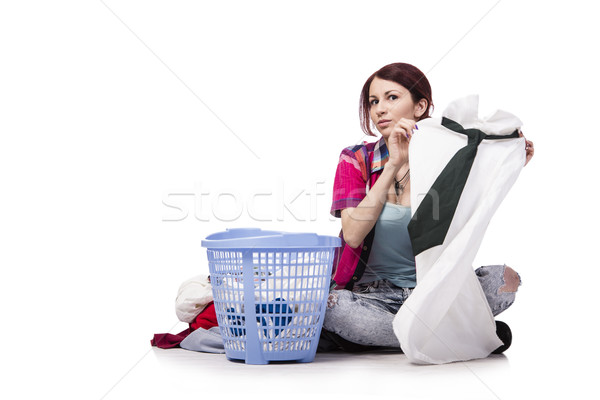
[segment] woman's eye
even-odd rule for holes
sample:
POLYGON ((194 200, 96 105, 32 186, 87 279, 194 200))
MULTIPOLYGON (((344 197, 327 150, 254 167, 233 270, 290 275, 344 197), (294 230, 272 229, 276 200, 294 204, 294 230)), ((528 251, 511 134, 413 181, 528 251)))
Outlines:
POLYGON ((390 95, 389 98, 390 100, 394 100, 398 99, 398 96, 396 95, 390 95))
POLYGON ((370 103, 372 105, 376 105, 378 102, 378 100, 371 100, 370 103))

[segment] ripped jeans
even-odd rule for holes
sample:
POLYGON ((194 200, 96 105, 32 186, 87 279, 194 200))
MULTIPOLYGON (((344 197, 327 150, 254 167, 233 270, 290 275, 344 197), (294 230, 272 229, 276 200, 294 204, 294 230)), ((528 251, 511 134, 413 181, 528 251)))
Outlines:
MULTIPOLYGON (((331 290, 329 297, 323 326, 324 330, 331 332, 350 342, 365 346, 370 346, 400 348, 400 344, 393 331, 392 322, 399 309, 412 292, 413 288, 403 288, 395 286, 385 279, 357 285, 351 290, 331 290)), ((516 272, 506 265, 491 265, 478 268, 475 272, 480 282, 494 316, 498 315, 512 305, 515 299, 515 293, 520 283, 520 277, 516 272)))

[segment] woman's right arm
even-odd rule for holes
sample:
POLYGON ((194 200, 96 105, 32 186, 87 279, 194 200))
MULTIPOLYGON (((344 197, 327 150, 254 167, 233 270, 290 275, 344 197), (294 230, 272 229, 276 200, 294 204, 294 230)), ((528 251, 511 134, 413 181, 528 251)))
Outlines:
POLYGON ((344 240, 350 247, 355 248, 361 245, 364 239, 374 226, 378 218, 387 199, 388 191, 394 180, 394 178, 402 165, 408 161, 408 143, 412 134, 405 140, 396 132, 392 132, 388 141, 390 157, 381 174, 375 183, 370 189, 365 198, 355 207, 344 208, 341 212, 342 228, 344 240))
POLYGON ((342 210, 341 215, 342 228, 344 240, 350 247, 355 248, 359 246, 375 224, 381 212, 387 198, 389 188, 391 185, 396 174, 393 168, 384 168, 380 176, 362 201, 355 207, 349 207, 342 210))

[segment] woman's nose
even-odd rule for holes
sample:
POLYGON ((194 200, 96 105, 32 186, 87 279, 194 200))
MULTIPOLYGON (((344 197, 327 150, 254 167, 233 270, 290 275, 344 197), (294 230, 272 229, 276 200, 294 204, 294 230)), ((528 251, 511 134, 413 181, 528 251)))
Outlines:
POLYGON ((380 116, 385 114, 387 111, 387 107, 385 107, 381 102, 376 105, 376 114, 380 116))

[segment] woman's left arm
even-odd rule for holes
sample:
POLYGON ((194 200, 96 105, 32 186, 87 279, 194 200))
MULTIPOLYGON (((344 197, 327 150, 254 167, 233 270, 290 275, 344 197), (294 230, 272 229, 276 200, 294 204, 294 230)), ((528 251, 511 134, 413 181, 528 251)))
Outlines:
POLYGON ((525 144, 526 156, 525 167, 534 155, 534 147, 533 142, 526 139, 521 131, 519 131, 519 133, 520 137, 524 137, 525 139, 525 144))

